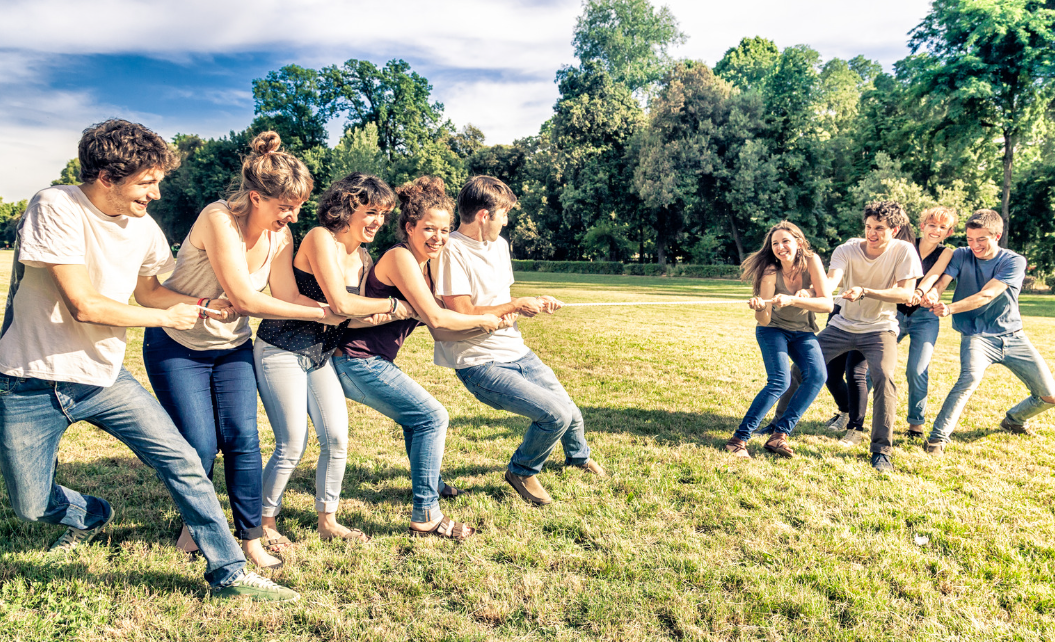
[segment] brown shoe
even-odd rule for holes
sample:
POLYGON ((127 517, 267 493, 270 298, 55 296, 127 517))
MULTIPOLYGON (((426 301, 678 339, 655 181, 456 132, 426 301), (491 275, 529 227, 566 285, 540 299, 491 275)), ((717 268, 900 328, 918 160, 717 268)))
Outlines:
POLYGON ((725 445, 725 449, 731 453, 734 457, 741 458, 750 459, 751 456, 746 447, 746 442, 731 436, 725 445))
POLYGON ((601 465, 591 458, 583 464, 572 465, 586 472, 594 474, 602 478, 609 477, 605 470, 601 465))
POLYGON ((504 476, 505 481, 511 485, 525 501, 538 505, 546 505, 552 503, 553 499, 537 480, 537 476, 522 476, 514 474, 507 470, 504 476))
POLYGON ((1006 417, 1001 422, 1000 427, 1005 430, 1014 434, 1034 436, 1036 433, 1025 424, 1015 424, 1006 417))
POLYGON ((943 456, 944 452, 945 442, 941 441, 934 441, 928 440, 922 444, 925 453, 935 456, 943 456))
POLYGON ((914 425, 910 424, 906 433, 906 436, 911 439, 914 438, 923 438, 924 436, 923 425, 914 425))
POLYGON ((794 457, 794 451, 789 442, 786 433, 779 432, 775 432, 765 444, 764 448, 768 451, 781 456, 789 458, 794 457))

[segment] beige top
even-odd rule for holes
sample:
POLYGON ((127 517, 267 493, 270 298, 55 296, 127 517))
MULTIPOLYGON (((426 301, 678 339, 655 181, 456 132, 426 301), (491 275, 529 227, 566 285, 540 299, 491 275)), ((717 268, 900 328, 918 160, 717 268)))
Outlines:
MULTIPOLYGON (((227 298, 209 261, 206 251, 195 247, 190 241, 190 232, 177 253, 175 270, 164 283, 165 287, 178 293, 197 298, 205 297, 212 299, 227 298)), ((238 347, 251 338, 252 334, 248 317, 238 317, 235 321, 221 322, 210 318, 200 319, 191 330, 163 329, 174 341, 192 350, 223 350, 238 347)), ((268 284, 271 264, 283 237, 267 230, 269 248, 267 258, 258 270, 250 274, 251 287, 262 292, 268 284)), ((241 238, 241 227, 235 222, 241 238)), ((242 246, 245 251, 245 241, 242 237, 242 246)))
MULTIPOLYGON (((786 306, 779 309, 772 309, 769 327, 774 327, 789 331, 808 332, 818 333, 819 328, 816 322, 815 313, 796 307, 786 306)), ((793 296, 796 294, 790 291, 785 283, 782 271, 778 265, 776 272, 776 282, 775 293, 793 296)), ((803 271, 801 289, 809 289, 811 285, 811 278, 808 269, 803 271)))

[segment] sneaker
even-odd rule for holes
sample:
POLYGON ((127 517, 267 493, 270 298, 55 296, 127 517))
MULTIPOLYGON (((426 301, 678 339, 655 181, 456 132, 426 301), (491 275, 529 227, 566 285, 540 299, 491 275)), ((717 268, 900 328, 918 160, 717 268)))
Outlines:
POLYGON ((229 585, 212 590, 212 596, 218 598, 232 598, 245 597, 255 601, 276 601, 280 602, 295 601, 300 597, 298 593, 288 588, 281 586, 270 580, 255 573, 242 571, 229 585))
POLYGON ((836 432, 841 431, 846 429, 849 419, 849 413, 837 412, 825 423, 825 428, 831 431, 836 432))
POLYGON ((873 453, 871 460, 871 466, 878 472, 894 472, 894 468, 890 460, 889 456, 879 453, 873 453))
POLYGON ((68 554, 81 545, 88 543, 104 529, 113 519, 116 513, 111 505, 109 514, 102 524, 94 528, 81 530, 71 527, 49 548, 49 554, 62 555, 68 554))
POLYGON ((924 452, 931 455, 938 456, 942 456, 944 453, 945 442, 939 440, 937 441, 927 440, 923 445, 924 452))
POLYGON ((1036 433, 1025 424, 1018 424, 1011 421, 1006 417, 1000 422, 1000 427, 1005 430, 1014 434, 1034 436, 1036 433))
POLYGON ((839 444, 845 447, 851 447, 859 444, 866 438, 866 432, 859 430, 847 430, 844 436, 839 440, 839 444))

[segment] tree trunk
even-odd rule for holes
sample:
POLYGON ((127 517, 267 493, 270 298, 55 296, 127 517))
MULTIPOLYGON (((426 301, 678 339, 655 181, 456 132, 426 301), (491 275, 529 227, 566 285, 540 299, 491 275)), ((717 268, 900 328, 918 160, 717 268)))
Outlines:
POLYGON ((644 225, 639 226, 639 256, 638 263, 645 263, 644 242, 644 238, 645 234, 644 229, 644 225))
POLYGON ((736 225, 735 218, 731 212, 727 212, 727 218, 729 222, 732 235, 737 250, 740 263, 742 263, 746 259, 742 240, 736 225))
POLYGON ((666 260, 665 235, 657 233, 656 244, 656 254, 658 266, 662 268, 666 266, 666 260))
POLYGON ((1004 221, 1004 231, 999 241, 999 245, 1005 248, 1009 247, 1008 242, 1010 234, 1010 220, 1009 205, 1015 142, 1015 136, 1006 129, 1004 130, 1004 142, 1005 146, 1003 160, 1004 178, 1003 183, 1002 206, 1001 214, 1004 221))

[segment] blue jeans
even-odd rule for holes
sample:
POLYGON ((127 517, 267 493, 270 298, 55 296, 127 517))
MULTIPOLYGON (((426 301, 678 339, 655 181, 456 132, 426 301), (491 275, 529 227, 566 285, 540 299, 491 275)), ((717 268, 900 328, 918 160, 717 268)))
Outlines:
POLYGON ((490 407, 524 416, 532 420, 520 445, 511 458, 508 471, 521 476, 537 475, 559 441, 563 447, 566 465, 584 465, 590 457, 590 449, 585 440, 583 415, 553 373, 532 351, 526 355, 513 362, 489 362, 456 370, 456 374, 469 391, 479 400, 490 407))
POLYGON ((223 452, 225 479, 235 527, 235 536, 244 540, 262 537, 262 464, 257 426, 257 389, 251 340, 229 350, 191 350, 174 341, 161 328, 147 328, 144 339, 143 356, 149 380, 160 403, 169 414, 179 431, 197 452, 203 467, 211 480, 216 454, 223 452))
POLYGON ((353 358, 335 355, 332 360, 345 394, 349 399, 368 406, 387 416, 402 427, 405 445, 410 465, 413 499, 412 522, 421 523, 443 518, 438 506, 439 490, 444 488, 440 473, 449 418, 447 410, 419 384, 399 369, 395 364, 380 357, 353 358))
POLYGON ((961 369, 960 375, 944 402, 934 424, 930 437, 932 441, 948 441, 970 396, 979 385, 987 368, 993 364, 1002 364, 1025 384, 1031 395, 1006 412, 1006 418, 1013 423, 1023 425, 1032 417, 1050 408, 1055 404, 1046 403, 1040 397, 1055 397, 1055 380, 1045 361, 1026 336, 1022 330, 1010 334, 996 337, 972 335, 962 335, 960 351, 961 369))
POLYGON ((756 338, 760 347, 767 375, 767 384, 755 397, 733 437, 746 442, 769 411, 791 385, 791 362, 795 363, 801 372, 802 381, 791 397, 783 414, 762 432, 779 432, 790 434, 803 414, 825 384, 827 373, 825 360, 815 334, 808 331, 789 331, 774 327, 757 325, 756 338))
POLYGON ((907 422, 911 425, 922 426, 924 422, 929 382, 928 370, 939 332, 940 325, 938 317, 928 310, 921 308, 908 317, 899 311, 897 317, 900 328, 898 343, 908 335, 910 343, 906 369, 906 376, 908 387, 908 403, 907 422))
POLYGON ((83 530, 100 526, 113 510, 105 500, 80 493, 55 483, 56 457, 61 437, 72 422, 88 421, 120 440, 144 463, 155 470, 173 498, 193 538, 207 561, 206 579, 212 587, 224 586, 236 577, 245 565, 245 558, 229 530, 223 510, 194 450, 180 436, 168 415, 128 371, 122 368, 114 385, 107 387, 0 375, 0 468, 15 512, 22 520, 62 525, 83 530))

